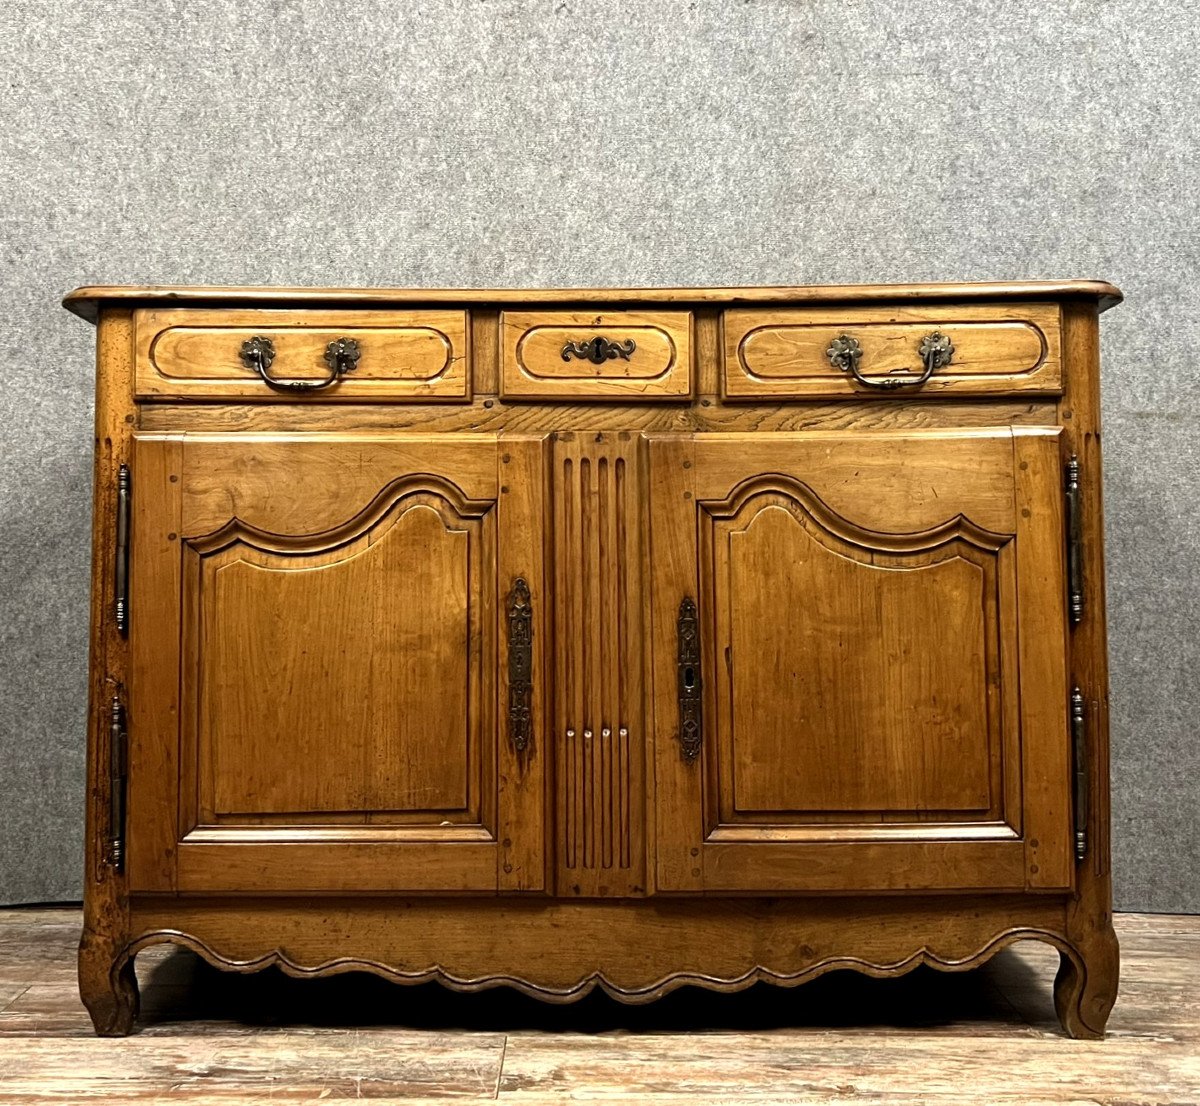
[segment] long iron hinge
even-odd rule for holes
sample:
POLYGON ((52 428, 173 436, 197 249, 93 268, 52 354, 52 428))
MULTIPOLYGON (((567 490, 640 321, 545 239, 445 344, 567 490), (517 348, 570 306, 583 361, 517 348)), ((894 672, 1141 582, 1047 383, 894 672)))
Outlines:
POLYGON ((1067 540, 1068 608, 1071 625, 1078 624, 1082 619, 1084 611, 1084 586, 1083 577, 1082 522, 1080 500, 1080 464, 1077 456, 1072 455, 1065 465, 1065 493, 1067 540))
POLYGON ((123 463, 118 469, 115 554, 114 569, 114 612, 117 629, 123 635, 128 635, 129 617, 129 597, 128 592, 129 570, 129 534, 131 487, 130 469, 123 463))
POLYGON ((119 696, 113 695, 110 709, 110 793, 108 839, 108 863, 119 871, 124 864, 125 816, 128 754, 127 749, 127 731, 124 707, 119 696))
POLYGON ((1085 701, 1081 688, 1075 687, 1071 694, 1070 715, 1074 776, 1074 848, 1076 859, 1082 861, 1087 854, 1088 842, 1087 834, 1088 818, 1089 780, 1086 747, 1085 714, 1085 701))

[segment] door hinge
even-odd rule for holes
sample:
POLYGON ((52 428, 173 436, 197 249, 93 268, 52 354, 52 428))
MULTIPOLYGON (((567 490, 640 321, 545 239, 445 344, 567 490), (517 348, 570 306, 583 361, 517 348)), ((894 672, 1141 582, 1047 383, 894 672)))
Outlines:
POLYGON ((1086 745, 1085 712, 1085 701, 1081 688, 1075 687, 1072 692, 1070 703, 1070 716, 1074 777, 1074 848, 1076 860, 1081 861, 1086 857, 1088 845, 1087 831, 1088 819, 1089 778, 1086 745))
POLYGON ((678 645, 677 662, 678 678, 679 736, 681 755, 686 762, 694 762, 702 750, 702 712, 699 635, 696 603, 689 597, 685 597, 680 604, 677 625, 678 645))
POLYGON ((129 534, 131 487, 130 469, 123 463, 118 469, 114 578, 114 612, 117 629, 123 635, 127 635, 129 622, 129 601, 128 590, 129 568, 129 534))
POLYGON ((1082 521, 1080 503, 1080 464, 1077 456, 1072 455, 1065 465, 1065 495, 1067 542, 1068 608, 1071 625, 1078 624, 1082 619, 1084 611, 1084 593, 1082 549, 1082 521))
POLYGON ((119 696, 113 695, 110 709, 110 791, 107 863, 119 871, 123 868, 124 860, 125 818, 128 752, 127 747, 127 731, 124 707, 119 696))

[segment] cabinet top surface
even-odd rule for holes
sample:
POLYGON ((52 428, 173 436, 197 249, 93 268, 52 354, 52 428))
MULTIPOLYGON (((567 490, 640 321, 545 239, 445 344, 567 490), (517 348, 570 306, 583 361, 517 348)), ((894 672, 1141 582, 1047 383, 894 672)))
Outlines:
POLYGON ((196 306, 369 308, 396 305, 587 305, 680 304, 739 305, 750 304, 851 304, 904 301, 988 301, 1077 298, 1095 300, 1102 312, 1123 299, 1121 291, 1110 283, 1092 280, 858 285, 822 285, 710 288, 425 289, 421 288, 354 288, 132 285, 128 286, 83 286, 66 295, 63 306, 86 320, 95 322, 102 306, 196 306))

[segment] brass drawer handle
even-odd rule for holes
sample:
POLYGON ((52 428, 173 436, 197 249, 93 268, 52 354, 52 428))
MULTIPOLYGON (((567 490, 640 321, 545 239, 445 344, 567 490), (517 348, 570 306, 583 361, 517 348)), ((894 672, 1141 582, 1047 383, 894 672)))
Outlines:
POLYGON ((297 393, 304 393, 325 389, 338 382, 342 375, 353 370, 359 361, 361 353, 357 340, 343 337, 329 343, 323 358, 330 367, 329 376, 323 380, 284 380, 270 376, 268 371, 276 355, 273 342, 268 338, 256 336, 244 341, 240 350, 240 358, 247 367, 255 369, 266 384, 276 390, 297 393))
POLYGON ((859 368, 862 352, 859 342, 850 335, 843 334, 833 341, 826 353, 834 367, 842 371, 850 372, 859 384, 878 389, 890 390, 905 387, 920 387, 930 379, 934 371, 951 363, 954 347, 949 337, 938 331, 933 331, 926 335, 919 344, 918 353, 923 362, 923 371, 918 376, 897 376, 869 377, 862 374, 859 368))
POLYGON ((599 336, 580 342, 567 342, 562 351, 562 359, 569 362, 573 356, 582 360, 587 360, 596 365, 600 365, 609 360, 619 358, 628 361, 636 349, 636 343, 632 338, 619 344, 599 336))

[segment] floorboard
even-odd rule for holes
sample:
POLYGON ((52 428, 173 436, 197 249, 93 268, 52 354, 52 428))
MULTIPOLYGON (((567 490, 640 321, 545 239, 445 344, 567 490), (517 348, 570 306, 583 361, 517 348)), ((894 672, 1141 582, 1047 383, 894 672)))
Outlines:
POLYGON ((1014 946, 975 972, 949 974, 923 968, 897 980, 877 980, 847 972, 832 973, 795 990, 758 986, 731 996, 684 989, 651 1006, 625 1007, 596 994, 570 1007, 549 1006, 504 990, 459 995, 432 985, 404 989, 363 974, 300 982, 271 969, 254 977, 219 973, 190 953, 164 945, 145 951, 136 964, 143 992, 142 1030, 126 1040, 97 1040, 78 998, 74 973, 80 914, 75 908, 0 909, 0 1104, 113 1102, 178 1104, 396 1102, 495 1102, 524 1106, 574 1099, 589 1101, 764 1103, 997 1103, 1044 1106, 1200 1103, 1200 916, 1118 915, 1123 964, 1121 990, 1105 1042, 1072 1042, 1059 1031, 1051 991, 1058 953, 1036 942, 1014 946))

